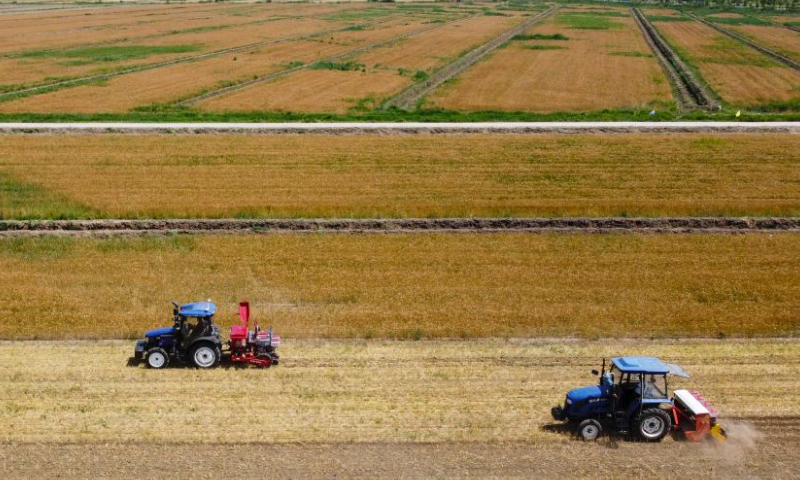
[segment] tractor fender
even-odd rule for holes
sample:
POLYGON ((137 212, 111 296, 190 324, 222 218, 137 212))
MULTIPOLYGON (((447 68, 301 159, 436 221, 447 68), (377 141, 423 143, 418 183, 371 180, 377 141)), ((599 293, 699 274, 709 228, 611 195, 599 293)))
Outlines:
POLYGON ((187 350, 190 350, 200 343, 208 343, 214 345, 212 346, 221 347, 222 345, 222 340, 217 336, 212 335, 210 336, 203 336, 192 340, 192 342, 187 345, 187 350))

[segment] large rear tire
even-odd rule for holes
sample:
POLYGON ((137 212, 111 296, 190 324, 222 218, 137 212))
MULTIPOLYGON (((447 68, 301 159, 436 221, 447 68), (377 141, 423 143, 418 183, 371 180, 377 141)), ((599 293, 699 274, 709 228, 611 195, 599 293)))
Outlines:
POLYGON ((672 427, 671 419, 667 412, 660 408, 651 408, 645 410, 639 415, 634 424, 635 428, 634 430, 637 436, 641 439, 648 442, 659 442, 668 434, 672 427))
POLYGON ((602 431, 602 427, 600 423, 596 420, 592 419, 586 419, 579 424, 577 432, 579 437, 586 441, 593 441, 600 437, 602 431))
POLYGON ((207 369, 215 367, 219 364, 221 357, 221 351, 218 347, 208 343, 203 343, 194 347, 191 352, 191 359, 193 364, 198 368, 207 369))
POLYGON ((154 369, 159 369, 166 368, 169 364, 169 356, 165 350, 159 347, 154 347, 147 351, 147 355, 146 362, 148 367, 154 369))

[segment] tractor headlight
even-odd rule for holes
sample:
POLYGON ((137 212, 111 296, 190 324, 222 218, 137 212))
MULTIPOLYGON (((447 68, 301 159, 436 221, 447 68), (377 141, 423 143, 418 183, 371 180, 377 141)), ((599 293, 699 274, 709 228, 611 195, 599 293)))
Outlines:
POLYGON ((571 399, 567 398, 566 399, 565 404, 567 405, 571 405, 573 403, 571 399))

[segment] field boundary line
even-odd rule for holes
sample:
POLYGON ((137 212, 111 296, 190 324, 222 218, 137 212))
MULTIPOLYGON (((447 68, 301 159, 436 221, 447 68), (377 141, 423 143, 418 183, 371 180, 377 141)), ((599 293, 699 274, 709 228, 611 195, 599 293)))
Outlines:
POLYGON ((65 123, 0 123, 0 135, 39 135, 170 134, 182 135, 193 134, 217 134, 288 135, 313 133, 331 135, 402 135, 435 134, 583 134, 682 133, 800 133, 800 122, 751 122, 669 121, 659 122, 611 121, 607 122, 423 122, 333 122, 237 123, 197 122, 193 123, 91 122, 65 123))
POLYGON ((291 36, 227 48, 206 53, 138 66, 111 72, 76 78, 7 92, 0 94, 0 102, 9 101, 42 93, 46 93, 66 87, 78 86, 97 81, 107 80, 119 76, 166 67, 179 64, 200 61, 231 53, 237 53, 248 49, 264 47, 270 45, 306 39, 347 30, 348 26, 338 28, 322 30, 307 34, 291 36))
POLYGON ((398 94, 384 102, 380 109, 398 108, 404 110, 413 110, 422 98, 448 80, 464 72, 493 51, 530 27, 548 17, 560 8, 560 5, 555 5, 537 14, 509 30, 492 39, 486 43, 475 48, 465 55, 438 69, 422 82, 414 84, 398 94))
POLYGON ((690 13, 685 14, 695 20, 710 27, 723 34, 752 48, 776 61, 785 65, 800 73, 800 63, 763 46, 719 25, 709 21, 690 13))
POLYGON ((679 94, 679 101, 684 107, 689 108, 705 107, 714 110, 719 108, 710 94, 690 69, 663 38, 657 30, 641 12, 638 8, 632 8, 631 11, 635 21, 644 35, 646 41, 667 73, 667 77, 676 88, 679 94))
POLYGON ((726 234, 800 232, 800 217, 777 218, 707 217, 624 218, 617 217, 599 218, 577 217, 573 218, 437 218, 381 219, 192 219, 136 220, 111 219, 99 220, 10 220, 0 221, 0 237, 55 235, 90 236, 144 235, 153 234, 266 234, 289 233, 494 233, 510 232, 533 233, 667 233, 678 234, 701 233, 717 233, 726 234))
POLYGON ((351 50, 316 60, 310 63, 287 69, 281 70, 250 80, 237 84, 221 88, 182 100, 170 105, 183 106, 189 106, 208 99, 226 95, 253 85, 264 83, 294 73, 311 68, 314 65, 321 62, 327 62, 359 54, 381 46, 397 42, 403 39, 439 28, 477 16, 478 14, 475 14, 452 20, 444 23, 431 25, 409 32, 376 42, 351 50))

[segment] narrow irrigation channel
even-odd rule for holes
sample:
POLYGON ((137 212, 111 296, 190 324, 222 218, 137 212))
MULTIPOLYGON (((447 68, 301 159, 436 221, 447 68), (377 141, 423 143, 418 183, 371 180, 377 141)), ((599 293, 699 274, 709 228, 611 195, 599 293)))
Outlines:
POLYGON ((15 236, 65 235, 74 236, 104 236, 166 234, 258 234, 291 233, 434 233, 453 232, 476 233, 518 232, 527 233, 670 233, 677 234, 700 233, 717 233, 730 234, 800 232, 800 218, 673 217, 669 218, 460 218, 418 219, 237 219, 99 220, 11 221, 0 221, 0 237, 15 236))
POLYGON ((632 8, 633 17, 643 34, 646 41, 666 72, 667 76, 677 92, 679 105, 684 109, 705 108, 715 110, 719 107, 711 95, 690 69, 678 56, 638 8, 632 8))

